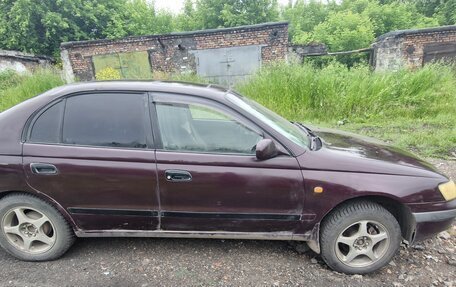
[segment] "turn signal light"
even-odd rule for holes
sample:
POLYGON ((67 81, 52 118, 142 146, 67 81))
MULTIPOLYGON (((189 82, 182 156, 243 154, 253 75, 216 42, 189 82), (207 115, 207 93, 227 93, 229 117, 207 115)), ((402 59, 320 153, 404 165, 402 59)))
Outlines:
POLYGON ((449 181, 449 182, 442 184, 439 185, 439 190, 447 202, 456 198, 456 185, 454 181, 449 181))
POLYGON ((314 193, 323 193, 323 188, 319 186, 318 186, 314 188, 314 193))

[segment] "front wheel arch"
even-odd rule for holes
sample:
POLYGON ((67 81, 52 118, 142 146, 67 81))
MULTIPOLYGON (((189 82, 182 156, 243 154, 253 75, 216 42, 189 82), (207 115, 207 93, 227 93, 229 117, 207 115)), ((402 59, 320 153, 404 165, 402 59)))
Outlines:
MULTIPOLYGON (((402 238, 404 239, 406 244, 410 244, 413 243, 415 237, 416 223, 411 211, 407 206, 391 198, 386 196, 372 195, 366 196, 360 196, 355 198, 351 198, 346 200, 339 203, 335 206, 328 212, 324 216, 318 224, 318 229, 320 229, 322 223, 336 210, 342 206, 355 203, 361 201, 367 201, 379 204, 386 209, 395 217, 399 224, 401 231, 402 238)), ((315 253, 320 254, 321 251, 320 246, 320 236, 318 231, 316 234, 318 237, 314 236, 313 239, 308 241, 308 245, 315 253)))
POLYGON ((391 213, 395 217, 399 224, 401 229, 402 238, 409 243, 413 242, 415 234, 415 227, 416 223, 411 211, 407 206, 403 204, 398 201, 386 196, 376 195, 369 195, 367 196, 362 196, 354 198, 348 199, 339 203, 335 206, 322 218, 321 222, 324 222, 327 217, 335 210, 339 208, 344 205, 352 204, 356 202, 363 201, 367 201, 379 204, 380 205, 391 213))
POLYGON ((400 226, 396 218, 385 208, 380 204, 364 200, 342 205, 331 213, 322 223, 322 227, 320 231, 321 256, 328 266, 337 271, 348 274, 364 274, 376 271, 386 265, 397 253, 402 239, 400 226))

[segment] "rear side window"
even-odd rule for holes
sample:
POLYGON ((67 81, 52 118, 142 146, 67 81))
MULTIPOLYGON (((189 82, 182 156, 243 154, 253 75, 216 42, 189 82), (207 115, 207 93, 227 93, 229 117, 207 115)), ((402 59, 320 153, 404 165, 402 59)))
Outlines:
POLYGON ((63 124, 63 144, 116 147, 143 148, 147 147, 146 140, 147 119, 146 114, 146 101, 143 94, 91 94, 72 97, 67 99, 63 124))
POLYGON ((34 123, 30 135, 30 141, 38 143, 58 143, 60 140, 60 135, 62 114, 64 109, 64 102, 59 102, 50 107, 43 112, 37 119, 34 123))

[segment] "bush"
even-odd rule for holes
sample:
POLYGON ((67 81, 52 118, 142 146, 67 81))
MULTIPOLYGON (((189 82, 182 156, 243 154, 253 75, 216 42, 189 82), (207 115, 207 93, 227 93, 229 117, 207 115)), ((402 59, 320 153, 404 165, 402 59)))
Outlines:
POLYGON ((99 71, 95 76, 96 80, 118 80, 122 78, 122 77, 119 71, 111 67, 107 67, 99 71))
POLYGON ((21 75, 17 73, 13 70, 7 70, 0 72, 0 91, 7 89, 7 88, 12 87, 16 85, 21 81, 22 77, 21 75))

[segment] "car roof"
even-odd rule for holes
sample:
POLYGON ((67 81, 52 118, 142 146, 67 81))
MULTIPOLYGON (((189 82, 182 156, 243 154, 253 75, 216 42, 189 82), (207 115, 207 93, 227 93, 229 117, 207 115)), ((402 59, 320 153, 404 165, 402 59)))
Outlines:
POLYGON ((218 85, 210 84, 201 84, 173 81, 142 81, 120 80, 114 81, 104 81, 82 82, 70 84, 58 87, 43 94, 43 96, 48 95, 55 98, 75 93, 99 91, 134 91, 163 92, 183 94, 188 94, 201 97, 222 100, 229 89, 218 85))

